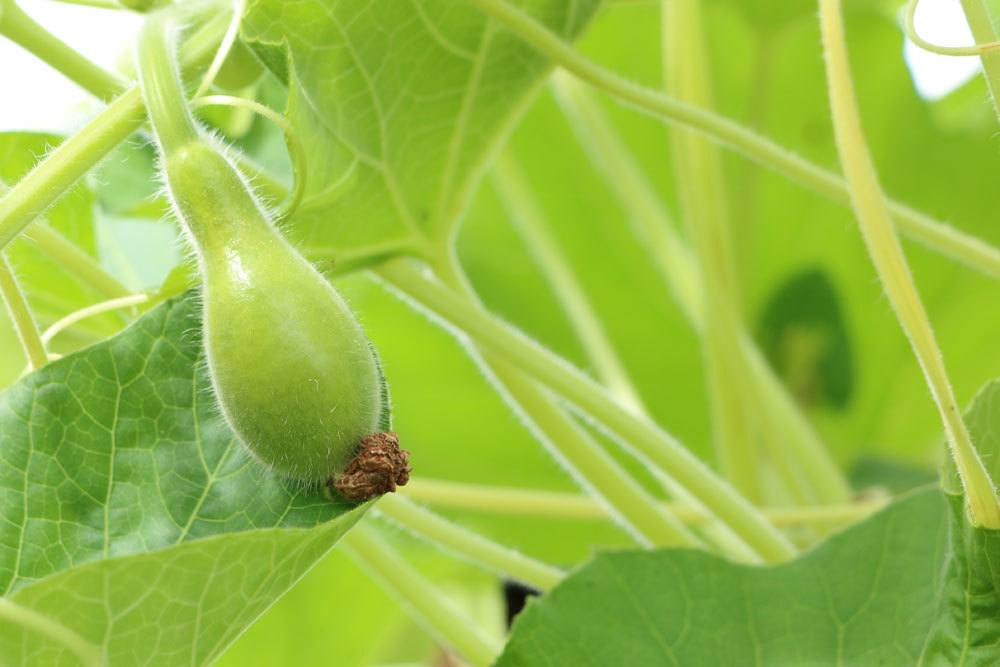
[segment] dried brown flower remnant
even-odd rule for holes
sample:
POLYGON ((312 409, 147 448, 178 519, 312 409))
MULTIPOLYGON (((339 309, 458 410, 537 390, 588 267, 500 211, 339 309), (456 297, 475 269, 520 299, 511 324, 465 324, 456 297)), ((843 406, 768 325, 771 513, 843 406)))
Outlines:
POLYGON ((408 482, 411 469, 408 451, 400 449, 397 435, 393 432, 381 432, 365 436, 360 443, 358 453, 338 478, 327 482, 343 497, 348 500, 361 501, 386 493, 395 491, 397 486, 403 486, 408 482))

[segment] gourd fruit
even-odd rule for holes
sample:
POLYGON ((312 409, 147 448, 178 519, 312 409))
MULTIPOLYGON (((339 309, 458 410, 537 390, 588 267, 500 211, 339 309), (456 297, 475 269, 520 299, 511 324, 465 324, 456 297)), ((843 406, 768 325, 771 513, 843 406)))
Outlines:
POLYGON ((388 399, 377 356, 346 302, 320 273, 281 236, 236 168, 208 138, 200 138, 167 152, 164 162, 166 181, 175 209, 195 249, 203 282, 204 344, 214 390, 225 419, 255 457, 284 476, 309 483, 328 481, 353 500, 389 491, 407 480, 409 468, 406 452, 400 452, 395 434, 378 432, 387 427, 388 399))

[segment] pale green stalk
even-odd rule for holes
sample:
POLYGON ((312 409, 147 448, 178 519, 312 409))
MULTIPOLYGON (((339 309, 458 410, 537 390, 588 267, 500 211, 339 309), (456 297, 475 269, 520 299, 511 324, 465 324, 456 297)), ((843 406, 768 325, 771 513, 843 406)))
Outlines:
POLYGON ((642 401, 594 309, 552 233, 538 203, 535 199, 520 167, 512 156, 505 154, 500 157, 495 168, 493 181, 515 230, 519 233, 558 298, 601 381, 628 406, 639 412, 645 411, 642 401))
POLYGON ((3 301, 22 347, 29 365, 29 370, 35 370, 44 366, 48 360, 45 348, 29 305, 5 255, 0 251, 0 297, 3 301))
POLYGON ((944 46, 932 43, 922 38, 915 26, 915 19, 919 0, 909 0, 904 12, 903 23, 904 31, 909 39, 920 48, 939 55, 954 56, 980 56, 989 51, 1000 49, 1000 42, 994 41, 968 46, 944 46))
MULTIPOLYGON (((0 199, 0 251, 8 244, 113 149, 144 124, 146 117, 139 86, 133 86, 117 98, 103 111, 78 132, 68 138, 39 163, 0 199)), ((194 33, 185 45, 183 62, 187 66, 193 66, 212 53, 211 36, 225 29, 229 19, 224 13, 213 16, 199 31, 194 33)), ((51 42, 41 42, 33 45, 32 53, 44 60, 49 49, 58 49, 58 45, 51 42)), ((77 69, 61 70, 68 75, 74 75, 77 69)))
POLYGON ((499 642, 470 625, 468 616, 446 599, 435 586, 411 565, 367 523, 362 522, 350 530, 339 543, 352 557, 358 566, 367 572, 410 612, 416 621, 433 636, 452 648, 475 667, 487 667, 492 664, 502 648, 499 642))
POLYGON ((559 405, 554 398, 520 369, 504 360, 503 356, 485 351, 483 357, 490 370, 510 395, 539 440, 548 447, 556 459, 576 480, 579 485, 604 504, 610 514, 640 545, 648 547, 684 546, 700 546, 701 542, 675 517, 663 511, 654 498, 581 426, 559 405))
MULTIPOLYGON (((502 356, 486 350, 481 357, 487 374, 496 378, 498 391, 509 398, 509 402, 535 436, 582 487, 606 506, 609 512, 635 541, 642 546, 700 546, 700 541, 677 519, 663 512, 654 499, 545 389, 502 356)), ((438 267, 438 276, 460 291, 460 298, 466 307, 477 310, 479 303, 452 253, 448 253, 438 267)), ((438 284, 428 279, 429 284, 438 284)))
POLYGON ((86 667, 98 667, 104 663, 99 649, 76 633, 53 619, 41 614, 34 610, 19 604, 7 598, 0 598, 0 619, 19 626, 27 630, 43 636, 52 642, 68 651, 75 656, 77 660, 86 667))
POLYGON ((779 561, 794 557, 795 549, 758 511, 728 484, 717 476, 686 448, 647 419, 628 412, 602 387, 586 375, 445 287, 430 279, 406 260, 397 258, 373 269, 384 281, 419 305, 457 326, 488 351, 505 360, 549 387, 603 424, 611 432, 661 469, 696 498, 721 522, 734 532, 762 558, 769 561, 779 561))
POLYGON ((542 591, 548 590, 560 582, 564 575, 562 571, 490 540, 474 532, 457 525, 397 494, 386 494, 378 502, 377 509, 384 515, 408 530, 451 552, 503 575, 520 581, 542 591))
MULTIPOLYGON (((837 174, 811 163, 785 148, 731 120, 707 110, 681 102, 658 91, 637 85, 596 64, 578 53, 555 34, 514 6, 502 0, 466 0, 506 26, 521 38, 576 77, 647 113, 688 127, 762 165, 774 170, 838 203, 850 205, 850 196, 845 182, 837 174)), ((968 235, 898 202, 889 201, 889 208, 901 232, 916 242, 996 279, 1000 279, 1000 250, 972 236, 968 235)))
MULTIPOLYGON (((25 233, 25 238, 32 242, 50 258, 83 283, 108 298, 114 298, 130 294, 129 290, 103 268, 100 263, 59 232, 51 227, 44 220, 40 220, 25 233)), ((0 179, 0 196, 4 195, 11 189, 0 179)))
POLYGON ((558 70, 553 76, 551 89, 557 103, 569 122, 571 128, 593 164, 601 173, 628 213, 628 220, 684 315, 696 330, 702 330, 702 286, 697 263, 687 243, 676 231, 664 204, 645 172, 637 162, 598 105, 597 100, 578 81, 558 70))
POLYGON ((168 157, 174 152, 199 138, 198 131, 188 105, 175 54, 175 19, 171 13, 160 11, 149 17, 140 32, 136 56, 137 67, 142 94, 163 158, 168 157))
MULTIPOLYGON (((600 169, 627 211, 638 236, 648 250, 664 282, 695 330, 702 330, 701 281, 697 266, 686 243, 675 230, 664 204, 646 174, 639 166, 593 97, 583 86, 563 73, 554 77, 553 92, 581 144, 596 167, 600 169)), ((758 403, 760 416, 767 426, 766 436, 777 463, 786 462, 785 481, 793 490, 798 484, 802 495, 807 498, 813 495, 821 502, 841 502, 849 496, 849 486, 826 447, 766 361, 749 335, 744 330, 741 340, 742 352, 748 363, 754 388, 745 399, 758 403), (773 442, 776 434, 781 442, 773 442)))
POLYGON ((104 269, 98 261, 85 252, 77 245, 41 220, 27 229, 23 237, 32 242, 52 260, 82 283, 104 296, 110 298, 116 298, 128 295, 130 291, 119 281, 104 269))
MULTIPOLYGON (((728 197, 721 161, 715 147, 697 134, 682 128, 674 128, 670 135, 670 151, 682 216, 694 249, 701 278, 702 314, 701 338, 713 424, 713 437, 720 466, 725 475, 742 494, 755 501, 763 499, 761 459, 757 444, 759 425, 750 399, 749 369, 739 350, 743 327, 740 305, 741 292, 729 228, 728 197)), ((705 108, 712 107, 711 81, 703 35, 699 0, 672 0, 661 3, 661 33, 664 77, 667 92, 679 100, 705 108)))
POLYGON ((100 99, 107 100, 122 92, 126 84, 116 76, 106 71, 80 55, 77 51, 51 34, 29 16, 12 0, 0 0, 0 34, 23 47, 100 99))
POLYGON ((893 226, 863 134, 851 77, 844 37, 840 0, 820 0, 820 22, 824 48, 831 108, 838 152, 851 192, 855 213, 871 257, 890 302, 911 344, 941 416, 947 440, 963 484, 973 524, 992 529, 1000 528, 1000 504, 994 486, 972 442, 948 378, 943 359, 893 226))
MULTIPOLYGON (((398 490, 401 495, 439 507, 488 513, 550 519, 600 520, 609 518, 606 508, 599 502, 584 494, 447 481, 417 477, 398 490)), ((781 507, 765 507, 760 509, 774 525, 787 526, 818 524, 841 524, 863 519, 888 504, 888 498, 872 498, 847 503, 811 506, 781 507)), ((710 515, 701 509, 682 502, 662 502, 665 510, 687 524, 702 525, 710 521, 710 515)))
POLYGON ((117 298, 91 305, 68 314, 48 327, 41 336, 42 344, 48 344, 58 333, 90 317, 107 312, 140 305, 151 300, 148 295, 139 293, 117 298))

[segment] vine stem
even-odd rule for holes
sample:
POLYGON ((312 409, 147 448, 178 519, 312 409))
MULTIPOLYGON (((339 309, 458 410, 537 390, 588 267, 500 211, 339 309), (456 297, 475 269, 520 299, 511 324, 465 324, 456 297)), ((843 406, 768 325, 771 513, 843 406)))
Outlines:
MULTIPOLYGON (((629 221, 647 249, 665 285, 694 329, 700 333, 703 327, 702 306, 699 269, 686 243, 677 232, 661 198, 589 91, 569 75, 557 73, 554 78, 552 90, 558 104, 595 167, 601 171, 627 212, 629 221)), ((767 435, 780 433, 780 442, 767 441, 772 446, 777 463, 787 463, 778 467, 790 489, 807 498, 813 495, 820 502, 842 503, 850 494, 849 485, 824 444, 762 355, 751 337, 744 331, 740 339, 741 352, 747 361, 751 374, 749 379, 753 386, 746 399, 758 402, 760 418, 767 424, 767 435)))
MULTIPOLYGON (((85 252, 76 244, 51 227, 44 220, 40 220, 25 233, 25 238, 35 244, 47 255, 79 280, 104 296, 110 298, 115 298, 127 295, 131 292, 109 273, 92 257, 85 252)), ((4 195, 11 189, 0 179, 0 196, 4 195)))
POLYGON ((88 667, 98 667, 104 663, 99 649, 76 633, 58 622, 34 610, 19 604, 8 598, 0 598, 0 618, 46 637, 62 647, 68 650, 84 665, 88 667))
MULTIPOLYGON (((674 128, 669 137, 671 158, 682 216, 694 249, 699 269, 702 299, 701 338, 711 409, 715 447, 720 466, 725 475, 745 496, 758 501, 763 498, 761 459, 758 450, 758 425, 749 395, 747 379, 750 374, 739 344, 743 328, 740 311, 740 287, 729 229, 728 197, 721 162, 715 148, 699 135, 685 128, 674 128)), ((700 0, 673 0, 661 3, 661 51, 666 90, 680 100, 707 108, 712 106, 710 73, 707 68, 700 5, 700 0)))
MULTIPOLYGON (((961 0, 961 5, 974 39, 978 43, 989 43, 997 40, 997 34, 993 24, 991 14, 992 10, 985 0, 961 0)), ((990 50, 980 54, 980 59, 995 111, 1000 118, 1000 50, 990 50)))
POLYGON ((36 370, 44 366, 48 360, 47 354, 29 305, 9 263, 5 255, 0 251, 0 295, 4 302, 29 364, 29 370, 36 370))
POLYGON ((628 443, 688 491, 722 523, 728 527, 766 561, 781 561, 795 556, 795 548, 751 504, 678 442, 645 418, 633 414, 623 407, 599 384, 555 355, 426 276, 405 259, 394 259, 373 269, 385 282, 420 305, 461 329, 488 350, 544 384, 596 419, 623 442, 628 443))
MULTIPOLYGON (((639 414, 649 415, 611 344, 578 279, 551 233, 538 205, 516 161, 507 153, 500 157, 493 175, 494 185, 507 207, 514 226, 522 235, 562 306, 567 313, 574 330, 595 366, 596 371, 603 384, 627 407, 639 414)), ((649 535, 649 528, 655 530, 664 523, 664 516, 673 517, 661 507, 652 506, 654 498, 631 491, 637 483, 603 451, 600 456, 606 463, 589 466, 591 479, 599 478, 611 482, 606 472, 609 465, 614 466, 618 483, 602 485, 603 495, 612 498, 617 496, 627 503, 633 524, 650 526, 644 532, 649 535)), ((722 552, 735 559, 754 561, 760 560, 743 542, 719 526, 703 526, 703 534, 722 552)), ((600 446, 555 407, 555 421, 566 421, 564 438, 585 439, 589 449, 600 451, 600 446)), ((693 503, 692 499, 670 478, 653 467, 653 472, 669 494, 693 503)), ((563 466, 582 473, 583 462, 578 455, 571 461, 563 455, 563 466)), ((598 498, 603 498, 601 489, 577 475, 582 485, 598 498)), ((670 533, 663 535, 677 541, 677 526, 671 526, 670 533)), ((549 449, 567 450, 566 443, 554 442, 549 449)), ((533 405, 538 401, 522 395, 519 399, 533 405)), ((629 521, 621 514, 619 522, 629 528, 629 521)), ((600 459, 596 455, 589 458, 596 462, 600 459)))
POLYGON ((821 29, 826 63, 829 94, 837 147, 851 192, 855 213, 870 255, 897 317, 912 346, 942 419, 946 436, 964 487, 973 523, 992 529, 1000 528, 1000 505, 993 484, 972 442, 948 378, 943 359, 893 226, 863 134, 852 82, 845 43, 840 0, 819 0, 821 29))
POLYGON ((159 146, 161 155, 165 158, 198 138, 198 131, 188 105, 175 54, 175 18, 172 13, 160 11, 148 17, 139 35, 136 51, 136 58, 140 87, 159 146))
POLYGON ((495 166, 492 182, 509 213, 508 218, 522 238, 557 296, 600 379, 624 404, 637 411, 644 412, 645 408, 641 399, 594 309, 575 276, 573 270, 550 230, 538 203, 533 196, 520 166, 508 152, 502 155, 495 166))
MULTIPOLYGON (((487 351, 482 355, 473 347, 467 346, 473 357, 479 360, 488 377, 495 379, 494 386, 536 438, 583 489, 602 502, 608 511, 634 540, 642 546, 700 546, 700 540, 674 517, 664 512, 648 492, 579 424, 557 402, 555 398, 528 375, 500 355, 487 351)), ((438 268, 438 276, 465 293, 456 297, 472 309, 479 303, 452 253, 446 253, 438 268)))
MULTIPOLYGON (((687 104, 657 91, 635 84, 600 66, 578 53, 561 39, 525 13, 503 0, 467 0, 504 25, 519 37, 576 77, 626 103, 655 116, 690 127, 715 141, 768 168, 772 169, 838 203, 850 205, 850 195, 845 181, 836 174, 806 160, 785 148, 729 119, 705 109, 687 104)), ((968 235, 898 202, 889 201, 888 206, 902 233, 918 243, 996 279, 1000 279, 1000 250, 975 237, 968 235)))
POLYGON ((64 330, 87 318, 103 313, 139 305, 147 302, 151 299, 148 295, 139 293, 117 298, 91 305, 68 314, 51 325, 42 333, 41 340, 43 344, 48 344, 57 335, 64 330))
POLYGON ((109 100, 124 90, 125 84, 122 80, 78 54, 75 49, 58 39, 24 12, 14 0, 0 0, 0 34, 6 37, 40 58, 73 81, 102 100, 109 100))
POLYGON ((475 563, 544 591, 553 587, 563 578, 564 573, 558 569, 498 544, 474 532, 457 525, 397 494, 385 494, 378 502, 377 509, 385 516, 412 532, 475 563))
MULTIPOLYGON (((0 251, 4 248, 107 154, 144 124, 146 116, 139 86, 133 86, 119 96, 83 128, 68 138, 39 163, 0 199, 0 251)), ((183 61, 186 66, 193 66, 215 51, 211 36, 221 31, 228 23, 228 18, 223 12, 212 16, 202 29, 192 35, 185 45, 183 61)), ((57 48, 53 43, 43 42, 33 46, 32 53, 45 60, 46 49, 57 48)), ((71 76, 75 70, 59 70, 71 76)))
POLYGON ((340 545, 347 550, 359 567, 367 572, 408 609, 418 623, 434 636, 453 648, 475 667, 489 667, 500 652, 501 645, 471 626, 467 616, 441 595, 437 589, 411 565, 366 522, 362 522, 350 530, 340 541, 340 545))
POLYGON ((932 43, 922 37, 917 30, 915 23, 917 9, 920 0, 909 0, 903 14, 903 25, 906 36, 917 46, 932 53, 949 56, 978 56, 1000 48, 1000 42, 995 41, 969 46, 944 46, 932 43))
MULTIPOLYGON (((551 519, 601 520, 609 516, 604 506, 589 496, 577 493, 483 485, 424 478, 413 478, 405 487, 400 487, 399 493, 414 500, 446 508, 551 519)), ((859 520, 886 506, 889 498, 878 497, 846 503, 788 507, 765 507, 760 510, 774 525, 789 526, 815 524, 842 524, 859 520)), ((664 509, 686 524, 699 525, 707 523, 712 519, 704 510, 683 502, 662 502, 664 509)))

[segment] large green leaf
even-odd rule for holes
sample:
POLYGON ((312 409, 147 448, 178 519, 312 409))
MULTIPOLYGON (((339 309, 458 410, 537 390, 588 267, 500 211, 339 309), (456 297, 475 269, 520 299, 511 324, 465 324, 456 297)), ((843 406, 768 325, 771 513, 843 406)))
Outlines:
MULTIPOLYGON (((215 406, 201 352, 197 297, 190 295, 161 305, 114 338, 53 363, 26 377, 0 397, 0 517, 0 586, 17 601, 51 616, 108 651, 112 663, 129 664, 150 659, 173 664, 181 654, 200 664, 214 656, 322 556, 364 510, 331 501, 319 491, 276 477, 251 458, 231 433, 215 406)), ((35 639, 4 626, 0 641, 24 647, 25 656, 45 665, 49 655, 35 639)))
MULTIPOLYGON (((745 567, 696 551, 625 552, 600 554, 523 614, 498 667, 550 664, 598 665, 605 664, 849 665, 995 665, 1000 657, 1000 531, 971 527, 960 490, 948 476, 944 494, 936 489, 911 493, 869 519, 833 537, 793 562, 771 567, 745 567)), ((1000 447, 1000 381, 991 382, 978 394, 967 418, 979 451, 994 466, 1000 447)))
MULTIPOLYGON (((248 5, 243 34, 290 85, 288 115, 302 143, 308 147, 307 197, 291 222, 301 240, 315 252, 333 254, 406 247, 418 251, 421 238, 435 231, 443 233, 455 224, 488 162, 490 151, 498 147, 548 69, 548 61, 468 5, 447 0, 365 0, 310 1, 255 0, 248 5), (277 49, 286 44, 288 64, 277 49)), ((523 6, 568 39, 574 37, 586 23, 600 0, 529 0, 523 6)))
POLYGON ((913 665, 920 654, 936 609, 936 587, 946 526, 945 505, 937 491, 925 491, 902 500, 866 522, 844 532, 793 563, 765 568, 737 565, 694 551, 625 552, 601 554, 537 603, 532 603, 515 624, 514 634, 497 667, 546 665, 660 664, 665 665, 913 665))

